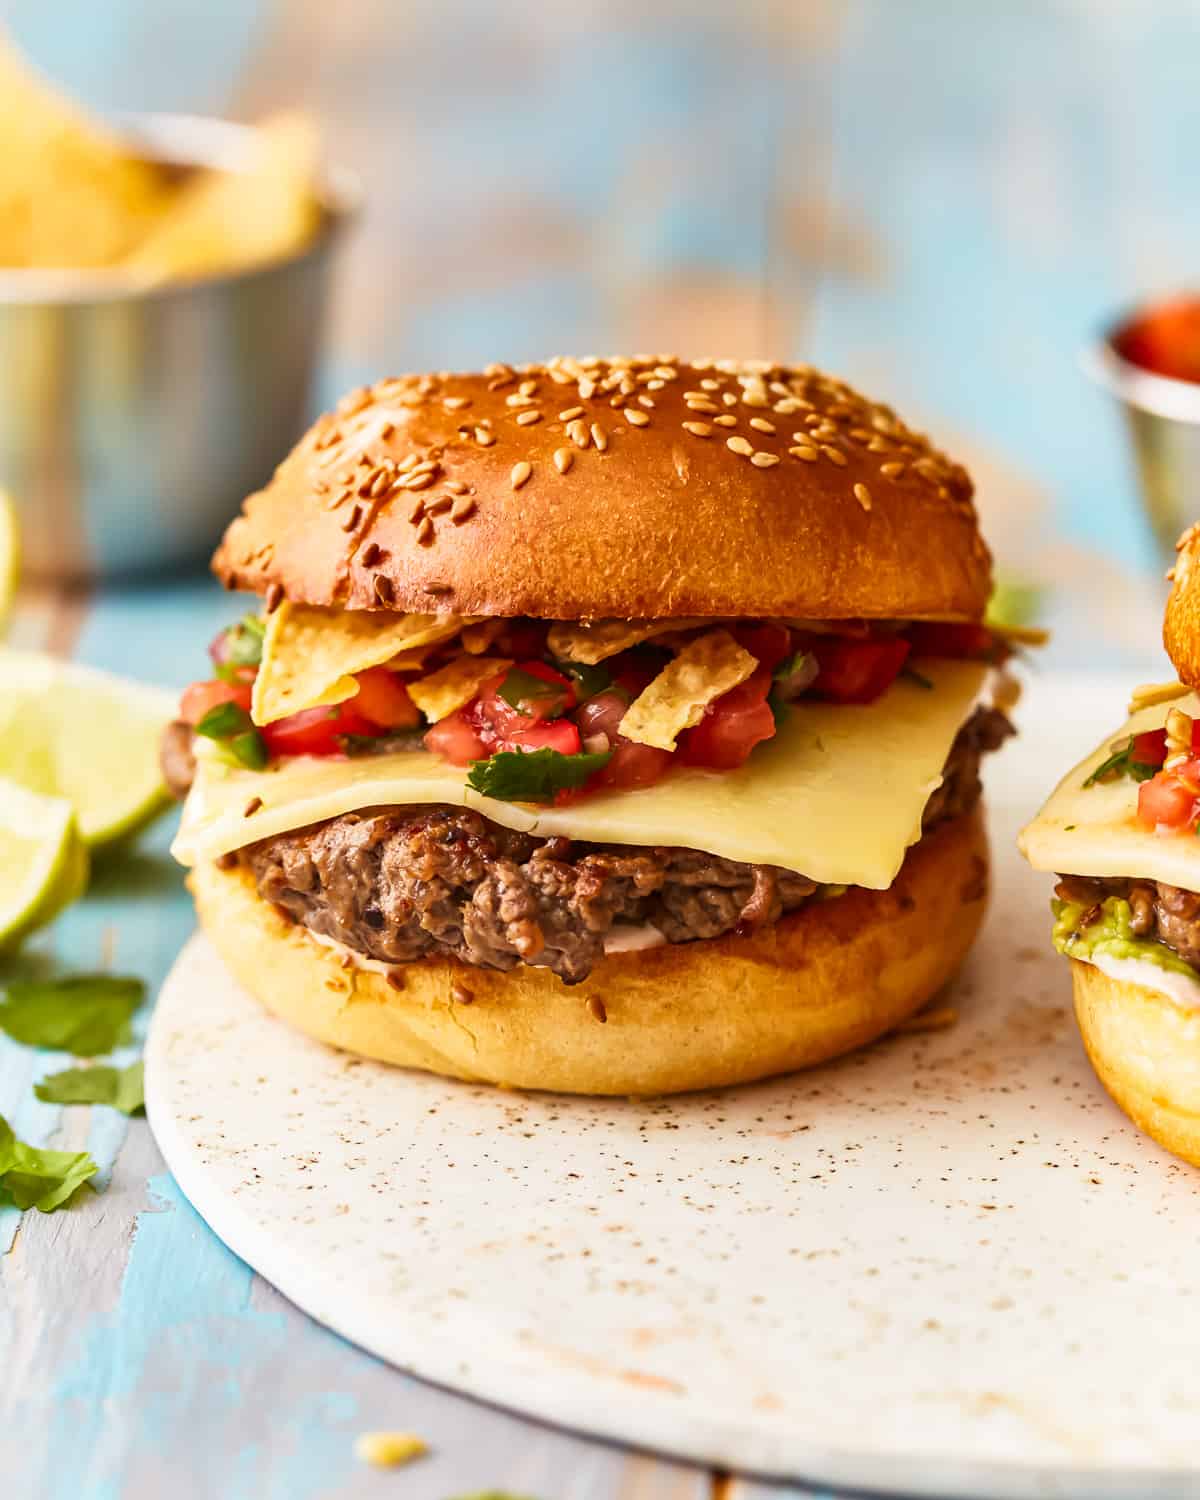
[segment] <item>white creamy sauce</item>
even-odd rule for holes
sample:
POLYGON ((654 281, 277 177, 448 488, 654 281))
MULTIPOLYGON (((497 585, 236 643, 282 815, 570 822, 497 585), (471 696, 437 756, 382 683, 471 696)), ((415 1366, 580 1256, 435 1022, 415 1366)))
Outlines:
POLYGON ((651 924, 616 923, 603 940, 604 954, 638 951, 664 945, 666 940, 662 933, 651 924))
POLYGON ((1163 993, 1180 1007, 1187 1009, 1200 1008, 1200 981, 1182 973, 1164 969, 1150 961, 1139 959, 1125 959, 1104 955, 1098 955, 1088 960, 1103 973, 1117 982, 1132 983, 1163 993))
MULTIPOLYGON (((617 923, 604 938, 603 945, 605 954, 638 951, 664 945, 666 940, 662 933, 651 924, 617 923)), ((350 966, 387 976, 393 970, 403 970, 404 964, 391 965, 359 953, 327 936, 305 929, 308 936, 337 955, 345 964, 348 959, 350 966)))

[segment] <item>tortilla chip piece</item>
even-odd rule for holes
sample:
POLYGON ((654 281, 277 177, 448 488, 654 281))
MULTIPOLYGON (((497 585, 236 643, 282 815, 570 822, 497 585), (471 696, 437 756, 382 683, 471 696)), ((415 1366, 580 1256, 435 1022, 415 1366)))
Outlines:
POLYGON ((702 618, 680 618, 667 620, 599 620, 588 622, 566 622, 553 625, 548 636, 549 647, 554 657, 589 665, 594 665, 628 648, 659 635, 698 628, 713 622, 702 618))
POLYGON ((284 113, 267 120, 260 129, 253 157, 242 170, 207 170, 184 185, 163 217, 121 264, 150 283, 223 272, 284 259, 309 241, 319 228, 320 210, 314 187, 318 173, 318 139, 315 124, 301 113, 284 113))
POLYGON ((410 698, 431 722, 437 722, 470 701, 484 682, 513 666, 512 660, 467 655, 458 657, 440 669, 421 679, 407 684, 410 698))
POLYGON ((486 619, 464 627, 462 634, 462 644, 465 651, 474 655, 484 653, 503 631, 509 622, 502 619, 486 619))
POLYGON ((700 722, 707 705, 748 678, 759 666, 755 657, 741 646, 727 630, 712 630, 688 643, 630 705, 620 724, 620 733, 635 742, 674 751, 678 734, 700 722))
POLYGON ((389 662, 405 651, 450 639, 460 632, 465 620, 455 615, 400 615, 291 604, 285 601, 269 616, 263 644, 262 660, 253 689, 251 715, 256 724, 265 725, 300 710, 343 702, 357 692, 353 674, 389 662))

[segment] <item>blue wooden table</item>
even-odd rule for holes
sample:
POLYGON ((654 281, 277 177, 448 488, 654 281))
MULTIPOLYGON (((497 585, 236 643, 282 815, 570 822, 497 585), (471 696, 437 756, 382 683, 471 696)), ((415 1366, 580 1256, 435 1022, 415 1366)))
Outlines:
MULTIPOLYGON (((620 347, 809 357, 853 378, 930 427, 977 472, 986 527, 1006 568, 1046 589, 1058 664, 1145 665, 1153 676, 1162 589, 1115 416, 1077 372, 1078 349, 1118 303, 1194 277, 1200 218, 1192 164, 1200 116, 1200 16, 1189 0, 1084 8, 1038 0, 773 0, 551 5, 548 0, 305 3, 0 0, 0 11, 39 60, 102 108, 194 108, 250 116, 282 103, 304 103, 324 121, 333 155, 362 173, 371 207, 345 264, 325 392, 386 371, 620 347)), ((30 1085, 65 1060, 0 1041, 0 1109, 27 1139, 90 1148, 104 1166, 103 1192, 56 1216, 0 1214, 0 1494, 39 1500, 311 1500, 399 1493, 424 1500, 498 1487, 551 1500, 747 1500, 785 1493, 573 1438, 420 1384, 359 1353, 297 1313, 211 1236, 173 1186, 143 1121, 37 1103, 30 1085), (432 1456, 395 1476, 365 1469, 352 1458, 353 1437, 366 1428, 413 1429, 431 1442, 432 1456)), ((232 605, 207 579, 187 578, 87 596, 31 592, 22 601, 15 639, 175 687, 191 676, 232 605)), ((156 988, 193 922, 164 824, 108 869, 40 942, 72 965, 137 972, 156 988)))

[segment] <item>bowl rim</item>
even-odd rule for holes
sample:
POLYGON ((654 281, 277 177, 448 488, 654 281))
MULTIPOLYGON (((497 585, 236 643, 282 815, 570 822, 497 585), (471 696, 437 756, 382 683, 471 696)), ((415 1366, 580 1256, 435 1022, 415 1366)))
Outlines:
POLYGON ((1159 297, 1147 297, 1125 310, 1121 315, 1106 322, 1098 336, 1082 350, 1081 361, 1084 371, 1098 384, 1125 405, 1150 414, 1189 425, 1200 425, 1200 384, 1153 372, 1126 359, 1115 347, 1115 340, 1141 313, 1165 299, 1159 297))
MULTIPOLYGON (((170 298, 224 285, 245 283, 324 256, 362 212, 362 187, 357 175, 340 166, 326 166, 316 187, 323 220, 314 235, 291 253, 245 267, 147 283, 135 274, 102 268, 78 270, 67 268, 0 268, 0 306, 80 306, 170 298)), ((169 112, 127 112, 114 115, 112 123, 151 160, 157 159, 182 166, 235 168, 243 160, 261 127, 212 116, 169 112)))

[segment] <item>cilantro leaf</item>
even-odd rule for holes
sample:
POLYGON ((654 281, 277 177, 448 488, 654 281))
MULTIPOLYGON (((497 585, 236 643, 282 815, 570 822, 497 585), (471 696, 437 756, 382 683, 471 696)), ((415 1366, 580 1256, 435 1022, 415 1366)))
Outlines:
POLYGON ((1084 781, 1083 786, 1087 788, 1097 783, 1115 780, 1121 776, 1127 776, 1140 783, 1152 778, 1162 768, 1133 758, 1134 736, 1128 736, 1116 742, 1110 747, 1111 753, 1084 781))
POLYGON ((145 986, 141 979, 100 974, 86 974, 46 980, 15 981, 9 984, 0 1006, 0 1028, 16 1041, 29 1045, 90 1057, 106 1053, 131 1038, 130 1019, 145 997, 145 986))
POLYGON ((216 665, 216 675, 224 681, 235 682, 242 680, 240 669, 260 666, 261 662, 266 623, 255 615, 249 614, 224 633, 224 660, 216 665))
POLYGON ((558 790, 580 788, 591 774, 608 764, 612 751, 567 755, 547 747, 531 752, 501 751, 487 759, 472 762, 467 782, 476 791, 499 800, 540 802, 551 801, 558 790))
POLYGON ((85 1068, 77 1067, 49 1075, 36 1085, 34 1091, 37 1098, 45 1102, 63 1105, 84 1104, 101 1104, 109 1106, 127 1115, 132 1115, 144 1109, 143 1064, 140 1060, 123 1069, 105 1064, 85 1068))
POLYGON ((232 701, 216 705, 207 711, 195 726, 196 733, 219 742, 239 764, 253 770, 263 770, 268 763, 269 758, 265 742, 246 710, 232 701))
POLYGON ((5 1119, 0 1116, 0 1190, 17 1208, 24 1210, 34 1206, 46 1214, 64 1205, 82 1184, 98 1171, 97 1164, 88 1152, 70 1152, 36 1148, 18 1140, 5 1119))
POLYGON ((556 717, 560 715, 567 695, 567 690, 564 684, 549 682, 520 668, 515 667, 509 669, 498 689, 499 696, 511 707, 519 712, 529 713, 529 705, 551 704, 544 717, 556 717))
POLYGON ((575 690, 577 700, 581 702, 612 687, 612 677, 607 668, 602 664, 591 665, 580 663, 555 660, 553 664, 556 669, 570 680, 575 690))

